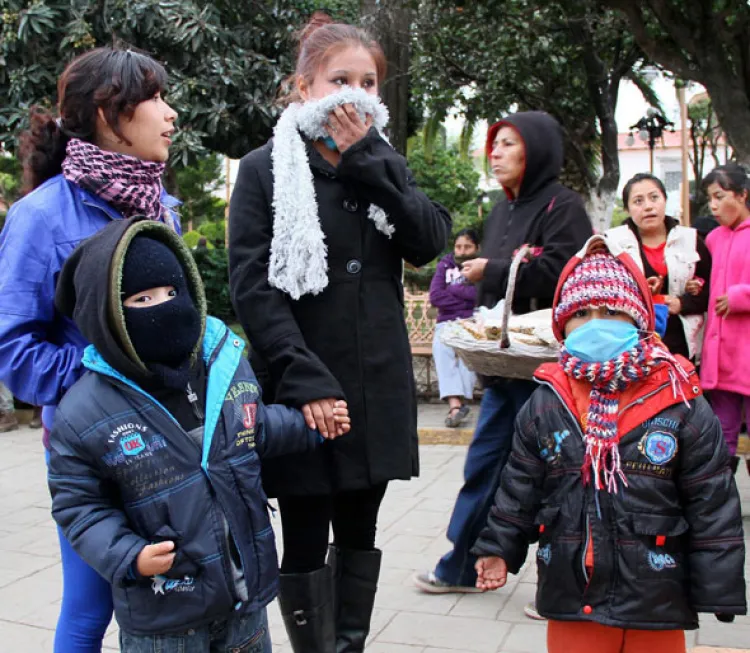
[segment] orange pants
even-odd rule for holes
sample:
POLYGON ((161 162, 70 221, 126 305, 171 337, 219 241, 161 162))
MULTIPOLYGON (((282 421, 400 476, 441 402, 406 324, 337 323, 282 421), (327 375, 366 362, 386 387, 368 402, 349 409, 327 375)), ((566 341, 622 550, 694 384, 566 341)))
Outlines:
POLYGON ((548 623, 547 639, 548 653, 686 653, 684 630, 664 630, 658 631, 626 629, 605 626, 594 622, 567 622, 551 620, 548 623))

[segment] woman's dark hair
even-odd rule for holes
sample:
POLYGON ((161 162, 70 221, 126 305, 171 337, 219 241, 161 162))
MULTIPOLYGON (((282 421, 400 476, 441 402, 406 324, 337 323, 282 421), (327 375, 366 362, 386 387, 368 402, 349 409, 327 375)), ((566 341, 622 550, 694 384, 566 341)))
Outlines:
POLYGON ((58 118, 41 107, 31 107, 30 129, 21 135, 19 153, 24 172, 24 191, 28 192, 60 172, 67 143, 73 137, 89 142, 95 142, 98 109, 102 109, 106 121, 116 135, 129 145, 119 128, 119 117, 131 118, 137 105, 163 91, 167 82, 167 73, 160 64, 145 54, 129 49, 102 47, 87 52, 75 58, 65 69, 58 80, 58 118))
POLYGON ((465 237, 469 239, 476 247, 480 247, 479 237, 477 231, 471 228, 464 228, 457 233, 455 237, 454 242, 458 240, 461 237, 465 237))
POLYGON ((301 101, 295 79, 300 76, 311 84, 319 69, 336 51, 349 47, 361 47, 368 51, 374 59, 379 84, 384 81, 387 69, 387 60, 381 47, 371 35, 363 29, 343 23, 335 23, 329 15, 322 11, 315 11, 308 23, 298 34, 299 45, 295 72, 284 81, 280 93, 280 102, 284 104, 301 101))
POLYGON ((626 183, 623 189, 622 194, 623 207, 626 211, 627 209, 630 194, 634 185, 643 181, 651 181, 655 183, 666 200, 667 198, 667 191, 661 179, 650 173, 637 173, 626 183))
POLYGON ((705 192, 711 184, 716 183, 723 189, 741 195, 747 190, 746 205, 750 208, 750 182, 746 170, 741 166, 735 163, 728 163, 728 164, 716 167, 702 180, 702 187, 705 192))

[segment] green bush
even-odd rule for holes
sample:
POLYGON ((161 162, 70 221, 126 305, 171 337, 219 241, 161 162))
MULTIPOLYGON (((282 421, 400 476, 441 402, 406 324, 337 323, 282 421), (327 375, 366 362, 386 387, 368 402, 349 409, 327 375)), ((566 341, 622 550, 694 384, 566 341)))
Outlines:
POLYGON ((215 247, 212 242, 209 241, 207 237, 202 234, 197 230, 193 230, 188 232, 183 235, 183 239, 185 243, 191 250, 196 248, 201 238, 207 238, 206 247, 209 249, 214 249, 215 247))
POLYGON ((207 240, 217 248, 224 248, 225 244, 225 220, 214 222, 205 222, 198 227, 197 232, 201 235, 207 238, 207 240))
POLYGON ((228 261, 227 250, 223 248, 200 250, 194 250, 193 255, 204 283, 207 302, 208 313, 228 323, 233 323, 237 321, 231 302, 230 296, 228 274, 228 261))

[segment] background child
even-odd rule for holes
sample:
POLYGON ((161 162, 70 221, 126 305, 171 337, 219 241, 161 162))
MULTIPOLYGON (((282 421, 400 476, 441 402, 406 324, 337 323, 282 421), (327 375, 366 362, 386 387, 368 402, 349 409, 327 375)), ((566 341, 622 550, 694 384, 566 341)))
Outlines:
MULTIPOLYGON (((736 472, 739 461, 736 452, 739 435, 743 421, 743 404, 747 419, 750 394, 750 377, 746 371, 750 356, 750 259, 747 254, 750 249, 750 210, 748 206, 748 178, 743 168, 733 163, 715 168, 702 182, 709 198, 711 211, 721 225, 708 235, 706 244, 713 258, 713 269, 710 282, 709 305, 701 367, 701 378, 704 388, 710 391, 711 404, 720 421, 729 452, 732 457, 732 468, 736 472)), ((750 459, 747 470, 750 474, 750 459)))
POLYGON ((441 342, 439 335, 446 321, 472 317, 476 299, 476 288, 461 275, 461 267, 465 261, 474 258, 478 254, 479 239, 477 233, 471 229, 463 229, 456 236, 453 253, 447 255, 440 260, 430 286, 430 303, 439 309, 433 344, 433 358, 435 363, 438 379, 440 398, 448 401, 449 411, 444 423, 448 427, 458 427, 470 412, 470 408, 463 403, 463 399, 472 400, 476 378, 475 374, 465 366, 454 350, 441 342))
POLYGON ((477 588, 488 590, 504 586, 508 572, 517 573, 525 559, 529 542, 539 539, 537 603, 538 612, 549 619, 548 650, 552 653, 598 653, 685 652, 684 629, 698 628, 697 612, 714 612, 722 621, 746 612, 743 533, 738 494, 730 470, 719 423, 701 393, 694 370, 687 360, 672 356, 653 335, 654 315, 646 280, 628 255, 612 256, 595 236, 586 254, 571 261, 562 274, 554 305, 554 330, 563 344, 559 363, 542 365, 535 376, 541 384, 519 415, 512 449, 488 523, 472 551, 479 556, 477 588))
MULTIPOLYGON (((308 429, 300 412, 279 406, 263 406, 255 376, 243 354, 244 343, 221 322, 205 315, 205 296, 197 269, 181 239, 164 225, 148 220, 117 220, 80 245, 63 266, 55 300, 61 313, 72 318, 91 345, 85 350, 83 364, 89 371, 72 387, 58 407, 52 434, 49 478, 55 519, 78 554, 111 584, 122 650, 136 653, 147 649, 165 651, 251 650, 263 653, 271 650, 265 607, 276 595, 278 577, 275 545, 260 477, 260 457, 314 449, 319 433, 308 429)), ((350 428, 344 401, 335 407, 339 435, 350 428)))

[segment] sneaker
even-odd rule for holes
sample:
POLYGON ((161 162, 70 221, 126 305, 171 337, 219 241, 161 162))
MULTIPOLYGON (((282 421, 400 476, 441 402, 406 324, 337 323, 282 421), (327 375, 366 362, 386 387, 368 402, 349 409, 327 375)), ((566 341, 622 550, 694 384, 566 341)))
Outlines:
POLYGON ((535 603, 529 603, 524 606, 523 613, 529 618, 535 620, 544 621, 547 619, 538 613, 535 603))
POLYGON ((18 422, 15 414, 10 412, 0 413, 0 433, 6 432, 14 430, 18 427, 18 422))
POLYGON ((35 408, 33 414, 32 418, 30 421, 28 426, 35 429, 42 427, 41 412, 41 408, 35 408))
POLYGON ((452 585, 437 578, 433 570, 428 572, 420 572, 414 575, 413 580, 415 586, 423 592, 431 594, 460 593, 479 593, 482 591, 473 586, 452 585))

